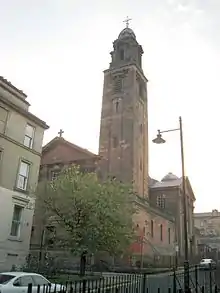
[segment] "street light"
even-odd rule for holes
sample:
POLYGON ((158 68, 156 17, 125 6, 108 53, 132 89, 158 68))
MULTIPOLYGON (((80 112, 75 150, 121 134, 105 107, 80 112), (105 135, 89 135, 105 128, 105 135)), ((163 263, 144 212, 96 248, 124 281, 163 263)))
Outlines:
POLYGON ((183 202, 184 223, 184 235, 185 243, 184 247, 185 259, 184 266, 185 270, 184 279, 185 292, 189 292, 189 271, 188 250, 188 243, 187 222, 187 204, 186 189, 185 174, 184 153, 183 134, 182 123, 182 119, 183 118, 179 117, 179 128, 174 129, 164 130, 165 131, 158 130, 157 137, 151 141, 157 144, 162 144, 166 142, 162 137, 162 133, 164 133, 178 131, 180 132, 180 137, 181 157, 182 177, 182 182, 183 202))

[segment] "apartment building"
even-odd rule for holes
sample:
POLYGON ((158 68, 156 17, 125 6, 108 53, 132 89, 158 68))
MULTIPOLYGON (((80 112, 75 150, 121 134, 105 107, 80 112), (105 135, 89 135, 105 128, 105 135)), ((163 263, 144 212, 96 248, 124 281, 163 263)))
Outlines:
POLYGON ((31 231, 35 202, 34 193, 37 185, 44 131, 48 128, 47 124, 31 113, 29 111, 29 104, 27 100, 27 96, 20 90, 14 86, 8 81, 0 76, 0 213, 1 217, 0 226, 0 271, 11 269, 12 265, 20 265, 24 263, 29 250, 31 231))

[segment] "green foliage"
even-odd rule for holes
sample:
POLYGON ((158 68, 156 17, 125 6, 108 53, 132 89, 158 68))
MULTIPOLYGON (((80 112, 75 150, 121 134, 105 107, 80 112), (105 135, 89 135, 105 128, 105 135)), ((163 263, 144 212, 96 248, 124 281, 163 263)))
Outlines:
POLYGON ((70 248, 74 254, 79 255, 84 251, 90 253, 94 253, 98 251, 106 251, 113 255, 124 252, 129 246, 134 236, 133 222, 132 219, 135 212, 134 197, 132 187, 119 182, 115 180, 110 180, 100 183, 97 178, 96 174, 92 173, 82 173, 77 166, 73 166, 64 170, 54 181, 41 183, 38 189, 38 195, 45 206, 47 210, 47 215, 51 214, 56 224, 62 227, 64 232, 62 236, 62 245, 70 248))

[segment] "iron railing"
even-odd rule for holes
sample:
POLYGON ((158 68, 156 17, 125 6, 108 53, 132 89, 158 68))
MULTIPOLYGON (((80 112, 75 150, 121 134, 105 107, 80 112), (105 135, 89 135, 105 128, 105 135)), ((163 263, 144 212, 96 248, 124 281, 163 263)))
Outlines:
POLYGON ((58 293, 56 292, 65 293, 179 293, 184 292, 184 277, 186 273, 189 273, 190 283, 189 291, 184 293, 217 293, 218 289, 216 270, 201 270, 196 266, 189 268, 188 272, 184 272, 184 270, 180 270, 176 271, 150 275, 145 273, 135 273, 131 274, 119 273, 104 273, 101 278, 95 279, 87 279, 86 276, 80 280, 70 281, 70 276, 68 276, 69 280, 66 282, 60 282, 56 284, 42 285, 29 284, 28 286, 27 293, 58 293))

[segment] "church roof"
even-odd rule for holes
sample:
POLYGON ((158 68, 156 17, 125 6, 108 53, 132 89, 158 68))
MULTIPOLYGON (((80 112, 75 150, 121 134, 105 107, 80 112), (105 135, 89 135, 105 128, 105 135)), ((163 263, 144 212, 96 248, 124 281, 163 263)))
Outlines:
POLYGON ((123 29, 120 33, 118 37, 118 39, 131 38, 137 39, 136 38, 136 36, 132 29, 128 27, 127 27, 123 29))
POLYGON ((74 163, 79 162, 76 164, 80 164, 80 162, 93 161, 95 162, 99 160, 100 156, 93 153, 64 139, 63 137, 54 137, 56 138, 52 139, 49 143, 44 146, 42 150, 41 165, 45 165, 64 164, 74 163))
MULTIPOLYGON (((181 187, 182 182, 182 178, 177 177, 177 176, 170 172, 168 174, 163 177, 161 181, 156 181, 151 185, 149 186, 151 190, 152 189, 162 189, 163 191, 163 188, 172 188, 181 187)), ((187 188, 192 195, 195 201, 195 196, 190 182, 188 177, 186 175, 186 184, 187 188)))
POLYGON ((181 185, 182 181, 182 179, 181 178, 177 178, 179 179, 164 181, 160 181, 155 183, 155 184, 149 187, 153 188, 160 188, 173 187, 177 187, 181 185))
POLYGON ((71 147, 72 148, 73 148, 87 155, 94 157, 98 157, 99 156, 95 154, 86 149, 83 148, 77 145, 66 140, 62 137, 56 137, 53 139, 44 146, 43 147, 42 153, 43 153, 52 147, 56 144, 58 143, 62 143, 71 147))
POLYGON ((149 187, 154 188, 161 188, 172 187, 176 187, 180 186, 182 182, 182 178, 178 178, 177 176, 170 172, 168 174, 163 177, 161 181, 158 181, 154 183, 154 184, 149 187))
POLYGON ((177 176, 170 172, 168 174, 163 177, 161 181, 163 182, 166 181, 175 180, 179 179, 177 176))

